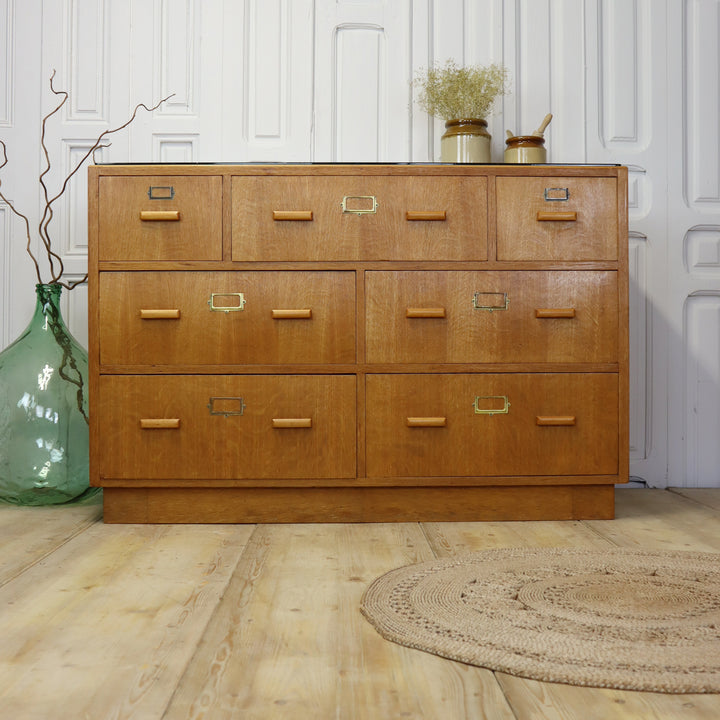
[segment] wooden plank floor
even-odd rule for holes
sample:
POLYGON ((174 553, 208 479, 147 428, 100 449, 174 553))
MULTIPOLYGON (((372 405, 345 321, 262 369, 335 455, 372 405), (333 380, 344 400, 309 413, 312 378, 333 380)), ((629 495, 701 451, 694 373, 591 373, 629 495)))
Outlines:
POLYGON ((245 720, 346 720, 405 718, 495 720, 717 719, 720 715, 719 695, 671 695, 581 688, 531 681, 454 662, 384 641, 361 616, 357 607, 364 589, 376 576, 401 565, 477 550, 516 546, 559 547, 636 547, 720 552, 720 490, 670 490, 619 489, 615 521, 488 523, 253 525, 103 525, 99 499, 63 508, 0 508, 0 716, 20 720, 241 718, 245 720))

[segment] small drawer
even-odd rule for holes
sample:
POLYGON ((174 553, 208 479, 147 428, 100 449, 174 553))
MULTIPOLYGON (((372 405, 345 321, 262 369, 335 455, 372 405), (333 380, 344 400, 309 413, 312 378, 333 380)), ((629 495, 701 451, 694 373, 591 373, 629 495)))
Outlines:
POLYGON ((222 177, 137 176, 123 177, 100 177, 99 182, 99 239, 98 256, 100 261, 149 261, 222 260, 222 177))
POLYGON ((618 233, 617 182, 612 178, 538 177, 499 177, 496 182, 497 204, 497 259, 504 261, 616 261, 618 257, 618 233))
POLYGON ((101 376, 97 401, 98 425, 96 447, 101 448, 99 464, 102 479, 156 480, 198 481, 201 485, 203 479, 350 478, 355 476, 356 434, 356 382, 354 376, 101 376))
POLYGON ((616 374, 540 374, 368 375, 366 379, 366 456, 368 477, 394 477, 398 478, 460 476, 615 475, 618 471, 618 379, 616 374))
POLYGON ((100 358, 102 364, 139 365, 170 365, 316 363, 355 363, 355 272, 294 272, 238 271, 234 272, 163 272, 101 273, 99 298, 100 358))
POLYGON ((367 361, 373 363, 403 362, 496 363, 542 362, 618 362, 618 306, 617 273, 612 271, 373 271, 366 273, 366 327, 367 361))
POLYGON ((235 176, 232 181, 232 258, 237 261, 410 260, 466 260, 483 261, 487 259, 487 178, 354 176, 266 177, 235 176))

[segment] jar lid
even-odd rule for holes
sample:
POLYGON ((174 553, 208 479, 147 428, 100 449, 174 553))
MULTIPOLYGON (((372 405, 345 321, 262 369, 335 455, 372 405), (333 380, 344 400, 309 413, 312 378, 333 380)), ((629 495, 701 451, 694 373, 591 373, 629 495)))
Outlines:
POLYGON ((528 136, 515 136, 507 138, 505 142, 509 148, 522 147, 534 147, 539 148, 544 146, 544 137, 535 135, 530 135, 528 136))

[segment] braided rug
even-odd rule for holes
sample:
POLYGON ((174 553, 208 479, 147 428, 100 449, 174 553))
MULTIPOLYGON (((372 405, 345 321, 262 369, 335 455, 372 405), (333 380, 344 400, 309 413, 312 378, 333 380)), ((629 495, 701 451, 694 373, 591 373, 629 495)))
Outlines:
POLYGON ((720 693, 720 554, 623 550, 523 549, 489 550, 451 559, 430 561, 393 570, 374 581, 363 596, 361 610, 370 623, 388 640, 458 661, 537 680, 587 686, 674 693, 720 693))

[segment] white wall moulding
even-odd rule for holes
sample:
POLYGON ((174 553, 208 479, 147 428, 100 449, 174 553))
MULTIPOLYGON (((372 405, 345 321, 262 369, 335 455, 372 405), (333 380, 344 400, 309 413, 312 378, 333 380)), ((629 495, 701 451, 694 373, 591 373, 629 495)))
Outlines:
POLYGON ((649 43, 646 38, 650 10, 648 0, 601 0, 599 25, 600 35, 600 63, 602 82, 601 132, 604 145, 608 147, 630 145, 636 150, 642 149, 649 142, 647 122, 649 118, 651 60, 649 43))
POLYGON ((712 292, 699 292, 687 298, 685 306, 685 396, 684 411, 686 440, 685 445, 685 484, 689 486, 720 487, 720 444, 717 439, 717 430, 720 425, 720 403, 718 399, 720 392, 720 291, 712 292))
POLYGON ((197 162, 199 155, 199 144, 200 138, 199 133, 189 134, 153 133, 153 151, 152 155, 154 161, 165 163, 174 163, 172 162, 188 163, 197 162))
POLYGON ((383 28, 373 25, 345 24, 335 28, 333 48, 334 61, 333 96, 333 159, 349 161, 379 161, 384 147, 382 131, 392 120, 388 114, 384 79, 387 75, 387 41, 383 28), (363 57, 364 63, 355 62, 358 57, 363 57))
POLYGON ((637 232, 630 232, 628 244, 629 255, 630 297, 629 332, 630 342, 630 456, 633 461, 643 460, 647 457, 648 435, 648 405, 650 394, 649 382, 652 374, 647 364, 651 356, 649 350, 651 345, 648 275, 648 245, 646 236, 637 232))
POLYGON ((708 277, 720 282, 720 225, 700 225, 690 228, 687 232, 684 239, 684 263, 686 272, 708 279, 708 277))
POLYGON ((11 268, 11 260, 10 245, 12 238, 10 220, 12 213, 6 204, 0 201, 0 276, 2 283, 0 290, 0 299, 2 303, 0 314, 1 323, 0 328, 0 342, 3 348, 9 344, 13 339, 10 335, 10 315, 12 311, 12 291, 13 285, 10 278, 11 268))
POLYGON ((683 3, 685 12, 684 21, 684 66, 685 70, 683 107, 685 111, 684 125, 686 129, 686 184, 685 191, 688 204, 703 212, 720 212, 720 137, 718 133, 718 109, 720 105, 720 76, 718 72, 720 65, 720 3, 716 0, 688 0, 683 3))
POLYGON ((157 55, 155 59, 156 83, 160 97, 174 96, 161 106, 157 112, 162 115, 194 115, 198 113, 197 100, 200 69, 198 55, 202 18, 202 14, 199 0, 155 0, 154 11, 154 25, 156 33, 153 46, 157 55))
POLYGON ((651 184, 646 169, 637 165, 628 165, 628 206, 630 219, 635 221, 647 216, 650 211, 652 204, 651 184))
POLYGON ((0 54, 4 68, 0 66, 0 127, 11 127, 13 123, 13 81, 15 76, 14 59, 14 0, 0 0, 0 54))
POLYGON ((109 0, 66 0, 63 13, 67 52, 65 59, 64 88, 70 94, 69 101, 64 110, 67 121, 83 121, 106 122, 108 118, 109 100, 109 75, 107 67, 107 52, 112 42, 106 9, 109 0))

